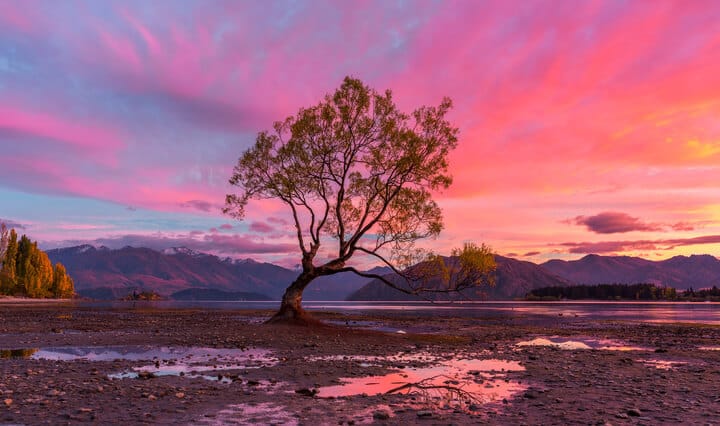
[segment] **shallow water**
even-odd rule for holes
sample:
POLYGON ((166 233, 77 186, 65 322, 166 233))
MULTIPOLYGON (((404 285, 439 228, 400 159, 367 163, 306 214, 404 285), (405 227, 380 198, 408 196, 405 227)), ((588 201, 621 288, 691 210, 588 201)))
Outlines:
POLYGON ((671 370, 679 366, 689 364, 684 361, 673 361, 653 359, 640 359, 635 361, 637 361, 648 366, 663 370, 671 370))
MULTIPOLYGON (((432 360, 433 364, 425 367, 411 367, 383 375, 355 378, 342 378, 339 385, 318 388, 317 396, 326 398, 345 397, 360 395, 398 394, 411 395, 420 402, 445 408, 451 407, 466 410, 473 405, 499 401, 510 398, 516 393, 526 389, 526 386, 505 377, 507 372, 523 371, 524 367, 517 362, 495 359, 446 359, 432 360)), ((418 353, 402 359, 406 362, 422 360, 427 362, 430 358, 418 353)), ((381 361, 376 357, 367 357, 366 361, 381 361)), ((390 357, 384 361, 393 361, 397 359, 390 357)), ((364 359, 356 357, 352 360, 364 359)))
POLYGON ((21 358, 29 358, 40 349, 34 348, 27 348, 25 349, 10 349, 0 350, 0 359, 21 358))
POLYGON ((626 351, 646 351, 651 349, 643 347, 630 345, 622 341, 607 339, 601 339, 586 337, 575 337, 571 340, 555 336, 553 337, 540 337, 527 341, 522 341, 516 344, 517 347, 555 347, 564 350, 593 350, 626 351))
POLYGON ((224 363, 240 363, 260 366, 264 363, 273 364, 277 362, 266 349, 233 349, 198 347, 181 347, 163 346, 159 347, 145 346, 110 346, 108 347, 66 347, 34 349, 28 358, 61 361, 85 360, 94 361, 113 361, 118 360, 141 361, 174 361, 179 364, 173 366, 207 363, 219 364, 224 363))
POLYGON ((189 378, 200 378, 227 383, 237 380, 237 376, 228 375, 226 371, 254 369, 276 365, 278 361, 267 349, 224 349, 201 347, 158 347, 136 346, 118 346, 116 347, 75 347, 2 350, 0 354, 1 358, 26 358, 38 360, 69 361, 83 360, 90 361, 116 361, 120 360, 153 362, 150 364, 133 367, 131 371, 126 371, 108 375, 112 379, 139 378, 142 373, 150 373, 154 376, 185 376, 189 378))
POLYGON ((290 426, 299 425, 298 421, 284 406, 272 403, 257 403, 255 404, 232 404, 215 413, 207 415, 201 418, 194 420, 192 424, 215 425, 256 425, 260 424, 271 425, 283 425, 290 426))
MULTIPOLYGON (((501 301, 472 302, 432 303, 423 301, 401 302, 375 301, 370 302, 310 301, 306 300, 303 304, 307 310, 316 311, 349 312, 383 312, 398 316, 419 317, 456 316, 468 318, 484 318, 491 317, 506 318, 520 317, 542 321, 578 318, 589 320, 615 320, 651 323, 683 322, 709 324, 720 324, 720 303, 663 302, 595 301, 551 302, 501 301)), ((260 302, 244 301, 164 301, 142 302, 98 301, 77 301, 72 303, 81 307, 102 308, 136 308, 140 309, 155 308, 162 309, 177 308, 230 309, 268 309, 273 310, 279 308, 279 301, 264 301, 260 302)))

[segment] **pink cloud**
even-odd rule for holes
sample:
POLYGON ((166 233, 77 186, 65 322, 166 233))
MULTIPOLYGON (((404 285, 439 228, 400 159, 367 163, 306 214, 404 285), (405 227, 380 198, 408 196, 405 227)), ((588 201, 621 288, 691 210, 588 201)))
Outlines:
POLYGON ((86 149, 102 148, 109 151, 121 148, 124 144, 118 131, 105 126, 88 123, 87 120, 61 118, 56 115, 25 111, 15 108, 0 106, 0 131, 5 130, 32 135, 58 141, 86 149))
POLYGON ((250 223, 249 227, 249 231, 263 234, 270 233, 276 230, 275 229, 275 228, 268 224, 260 221, 254 221, 250 223))
POLYGON ((569 242, 557 244, 562 247, 566 247, 569 253, 580 254, 588 254, 619 253, 627 251, 646 250, 671 250, 679 247, 696 245, 715 244, 720 244, 720 235, 708 235, 699 237, 652 240, 603 241, 601 242, 569 242))
POLYGON ((143 247, 159 250, 175 247, 185 247, 205 253, 229 255, 264 255, 293 253, 296 249, 296 245, 279 243, 268 243, 237 234, 229 235, 208 234, 201 237, 196 234, 191 235, 155 233, 150 235, 136 234, 119 235, 88 240, 70 240, 55 242, 53 246, 63 247, 84 244, 92 244, 98 246, 106 246, 110 248, 121 248, 126 246, 143 247))
MULTIPOLYGON (((0 184, 10 189, 46 194, 63 194, 107 200, 140 208, 219 217, 231 167, 259 130, 315 101, 338 85, 344 75, 354 74, 381 90, 392 88, 402 109, 438 102, 446 94, 456 101, 450 118, 462 129, 459 148, 451 155, 455 185, 439 198, 448 218, 443 247, 464 239, 485 239, 504 252, 526 253, 541 250, 550 233, 565 241, 583 241, 585 230, 559 224, 565 218, 583 216, 584 224, 599 233, 614 229, 656 232, 675 238, 701 226, 715 234, 719 222, 715 207, 720 176, 720 101, 720 36, 712 29, 720 16, 720 7, 712 2, 553 2, 529 0, 521 7, 506 1, 396 4, 352 3, 301 3, 291 11, 281 4, 257 5, 238 2, 199 4, 154 3, 142 8, 121 1, 79 4, 3 2, 0 12, 0 38, 15 46, 0 91, 0 141, 13 155, 0 160, 0 184), (588 226, 586 212, 633 212, 633 216, 597 219, 588 226)), ((256 232, 268 234, 287 212, 269 200, 252 204, 247 223, 256 232)))
POLYGON ((578 225, 584 225, 590 231, 601 234, 620 233, 635 231, 658 231, 663 229, 657 224, 642 222, 639 218, 633 217, 625 213, 617 212, 605 212, 592 216, 579 216, 574 219, 574 223, 578 225))

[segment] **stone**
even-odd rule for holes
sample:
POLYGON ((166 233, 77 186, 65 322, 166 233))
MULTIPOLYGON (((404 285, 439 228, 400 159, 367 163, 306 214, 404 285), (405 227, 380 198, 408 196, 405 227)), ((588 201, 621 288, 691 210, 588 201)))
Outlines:
POLYGON ((181 399, 185 397, 185 393, 183 392, 177 392, 176 394, 175 392, 175 397, 181 399))
POLYGON ((10 406, 13 404, 13 399, 9 398, 5 398, 4 401, 5 406, 9 407, 10 406))
POLYGON ((640 417, 641 415, 641 413, 639 409, 635 408, 630 408, 632 409, 628 409, 627 412, 626 412, 628 416, 636 417, 640 417))
POLYGON ((318 391, 319 390, 315 389, 302 388, 300 389, 295 390, 295 393, 300 395, 312 397, 316 395, 318 391))
POLYGON ((417 412, 417 417, 421 418, 428 417, 432 417, 433 414, 432 411, 424 410, 422 410, 417 412))
POLYGON ((373 419, 380 420, 386 420, 390 418, 390 414, 386 411, 382 410, 378 410, 373 413, 373 419))

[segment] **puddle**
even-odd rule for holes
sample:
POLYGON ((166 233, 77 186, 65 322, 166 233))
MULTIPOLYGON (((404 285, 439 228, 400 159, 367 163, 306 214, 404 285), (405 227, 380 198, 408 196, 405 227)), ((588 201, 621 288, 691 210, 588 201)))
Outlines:
POLYGON ((107 375, 112 379, 134 379, 149 373, 156 377, 167 376, 182 376, 190 378, 199 378, 226 383, 231 383, 239 379, 237 374, 229 374, 228 371, 254 369, 276 365, 277 361, 266 349, 252 349, 246 350, 232 349, 164 347, 153 349, 149 352, 127 352, 122 359, 135 360, 154 360, 154 364, 136 367, 129 371, 107 375))
POLYGON ((256 425, 260 424, 273 425, 281 425, 294 426, 299 424, 298 419, 283 406, 271 403, 259 403, 255 404, 236 404, 230 405, 221 410, 216 413, 206 415, 193 421, 193 424, 212 425, 256 425))
POLYGON ((29 358, 40 349, 35 348, 33 349, 12 349, 0 350, 0 358, 4 359, 17 358, 29 358))
POLYGON ((575 340, 569 340, 558 337, 550 337, 548 338, 538 338, 528 341, 523 341, 516 344, 517 347, 555 347, 564 350, 599 350, 622 351, 645 351, 649 350, 648 348, 633 346, 621 341, 607 339, 585 338, 575 338, 575 340))
POLYGON ((688 364, 687 362, 679 361, 671 361, 652 359, 648 360, 644 359, 635 360, 648 366, 663 370, 671 370, 679 366, 688 364))
POLYGON ((346 326, 359 329, 364 329, 382 332, 387 333, 406 334, 408 332, 406 329, 402 329, 395 327, 391 327, 387 326, 382 323, 373 321, 364 321, 360 320, 358 321, 330 320, 326 323, 341 326, 346 326))
POLYGON ((326 398, 362 395, 396 394, 411 395, 416 402, 441 408, 452 408, 467 411, 476 411, 475 405, 489 403, 509 398, 527 388, 522 384, 506 379, 506 372, 524 371, 524 368, 518 362, 493 359, 456 359, 454 360, 441 360, 427 367, 418 368, 412 367, 384 375, 355 378, 342 378, 339 385, 319 388, 317 396, 326 398))
POLYGON ((698 347, 699 350, 712 351, 720 351, 720 346, 702 346, 698 347))
POLYGON ((144 373, 150 373, 154 376, 183 376, 191 378, 201 378, 226 383, 230 383, 238 379, 237 374, 233 375, 225 373, 232 370, 243 370, 274 366, 279 361, 266 349, 234 349, 195 347, 158 347, 136 346, 119 346, 117 347, 73 347, 5 350, 0 351, 0 358, 24 358, 36 360, 67 361, 85 360, 90 361, 127 361, 150 362, 151 364, 133 367, 132 370, 108 375, 110 379, 138 378, 144 373))
POLYGON ((28 358, 58 361, 86 360, 91 361, 117 361, 121 360, 134 361, 148 361, 163 362, 175 366, 179 365, 208 364, 216 365, 227 364, 240 364, 257 367, 265 365, 273 365, 278 361, 269 355, 269 351, 262 349, 235 349, 192 347, 158 347, 136 346, 119 346, 117 347, 69 347, 36 349, 28 358))

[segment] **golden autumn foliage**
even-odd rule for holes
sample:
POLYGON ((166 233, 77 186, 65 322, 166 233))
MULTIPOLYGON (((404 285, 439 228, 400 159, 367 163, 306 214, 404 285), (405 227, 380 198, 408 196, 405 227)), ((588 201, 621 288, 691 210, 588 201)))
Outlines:
POLYGON ((2 241, 0 253, 0 295, 23 296, 33 298, 71 298, 74 294, 74 284, 63 265, 59 263, 53 266, 46 253, 39 249, 36 242, 31 241, 25 234, 18 241, 17 234, 14 229, 6 233, 2 241))

